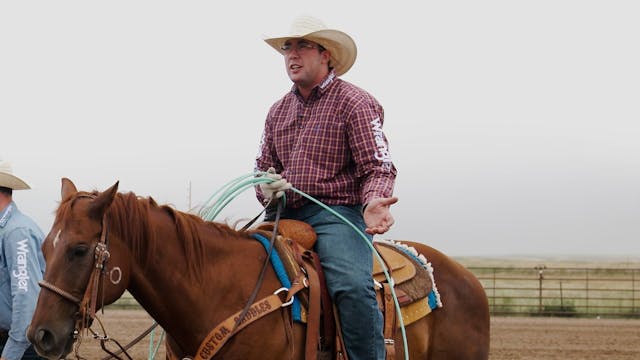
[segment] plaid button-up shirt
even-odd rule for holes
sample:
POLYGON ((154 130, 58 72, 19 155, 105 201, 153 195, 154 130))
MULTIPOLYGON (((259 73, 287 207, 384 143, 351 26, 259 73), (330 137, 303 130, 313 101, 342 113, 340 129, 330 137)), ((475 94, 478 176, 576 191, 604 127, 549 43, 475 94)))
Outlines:
MULTIPOLYGON (((291 91, 273 105, 268 113, 255 166, 256 171, 265 171, 272 166, 296 188, 328 205, 349 205, 366 204, 374 198, 392 196, 396 171, 391 159, 387 140, 382 130, 383 120, 383 108, 371 94, 337 77, 333 71, 313 90, 308 100, 302 98, 294 85, 291 91)), ((286 191, 287 206, 297 208, 309 201, 292 191, 286 191)), ((265 200, 258 187, 257 196, 260 201, 265 200)))

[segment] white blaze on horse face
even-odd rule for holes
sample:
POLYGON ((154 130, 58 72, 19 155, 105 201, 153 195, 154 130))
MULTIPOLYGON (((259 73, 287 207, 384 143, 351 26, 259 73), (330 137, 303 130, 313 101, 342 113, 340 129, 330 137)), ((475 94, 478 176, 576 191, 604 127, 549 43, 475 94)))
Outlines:
POLYGON ((58 231, 53 241, 53 246, 55 249, 56 245, 60 239, 59 234, 60 236, 61 230, 58 230, 58 231))

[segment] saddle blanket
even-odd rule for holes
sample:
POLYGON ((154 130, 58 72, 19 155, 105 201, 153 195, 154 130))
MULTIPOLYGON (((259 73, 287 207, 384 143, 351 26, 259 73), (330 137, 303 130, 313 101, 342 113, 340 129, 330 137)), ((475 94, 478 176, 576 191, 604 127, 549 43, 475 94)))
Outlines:
MULTIPOLYGON (((425 298, 419 300, 405 306, 401 307, 401 311, 403 322, 405 326, 427 315, 434 309, 438 307, 442 307, 442 302, 435 283, 432 266, 422 254, 418 254, 415 249, 404 244, 388 240, 383 241, 383 243, 392 246, 413 260, 417 266, 421 266, 428 272, 432 285, 431 289, 425 298)), ((288 275, 282 260, 279 255, 274 246, 269 257, 272 266, 283 287, 291 288, 291 280, 288 275)), ((306 314, 297 296, 294 296, 294 300, 292 306, 293 321, 306 322, 306 314)), ((268 253, 271 246, 270 240, 258 233, 253 233, 253 238, 260 242, 268 253)))

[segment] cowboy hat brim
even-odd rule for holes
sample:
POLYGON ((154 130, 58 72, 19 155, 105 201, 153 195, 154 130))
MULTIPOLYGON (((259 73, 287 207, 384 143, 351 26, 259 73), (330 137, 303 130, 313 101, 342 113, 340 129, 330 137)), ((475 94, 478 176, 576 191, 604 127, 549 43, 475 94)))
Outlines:
POLYGON ((338 77, 347 72, 355 62, 357 54, 357 48, 353 39, 345 33, 337 30, 326 29, 303 34, 285 36, 285 37, 268 38, 263 40, 284 56, 284 52, 281 48, 286 41, 292 39, 298 39, 303 38, 316 43, 322 46, 331 53, 331 58, 330 63, 338 77))
POLYGON ((0 172, 0 186, 8 188, 15 190, 23 190, 30 189, 30 186, 26 182, 19 178, 13 175, 8 173, 0 172))

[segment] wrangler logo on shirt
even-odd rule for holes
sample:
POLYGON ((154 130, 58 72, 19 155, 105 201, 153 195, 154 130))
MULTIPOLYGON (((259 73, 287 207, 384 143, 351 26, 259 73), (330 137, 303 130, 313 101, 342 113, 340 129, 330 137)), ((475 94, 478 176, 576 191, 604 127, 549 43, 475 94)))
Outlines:
POLYGON ((377 148, 376 154, 374 155, 377 160, 382 161, 382 167, 386 170, 391 170, 391 156, 386 143, 383 133, 382 129, 382 125, 379 116, 371 122, 377 148))
POLYGON ((24 292, 28 292, 28 283, 29 277, 27 269, 27 256, 29 252, 27 244, 28 239, 25 239, 18 242, 19 245, 16 259, 17 265, 17 269, 12 272, 13 276, 17 279, 18 289, 24 292))

